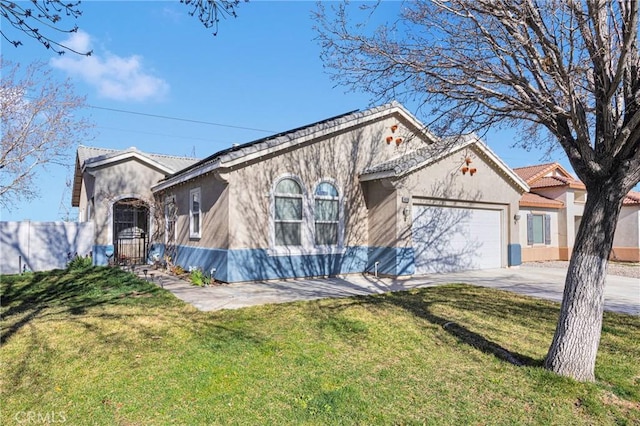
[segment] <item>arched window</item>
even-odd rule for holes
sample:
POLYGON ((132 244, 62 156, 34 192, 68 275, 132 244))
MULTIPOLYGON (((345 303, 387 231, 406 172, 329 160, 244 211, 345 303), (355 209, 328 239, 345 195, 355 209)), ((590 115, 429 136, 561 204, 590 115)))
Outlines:
POLYGON ((339 195, 335 186, 328 182, 321 182, 316 188, 314 195, 315 245, 319 246, 338 245, 339 219, 339 195))
POLYGON ((294 179, 286 178, 279 181, 275 188, 274 195, 274 212, 275 246, 302 246, 303 195, 302 190, 299 184, 294 179))

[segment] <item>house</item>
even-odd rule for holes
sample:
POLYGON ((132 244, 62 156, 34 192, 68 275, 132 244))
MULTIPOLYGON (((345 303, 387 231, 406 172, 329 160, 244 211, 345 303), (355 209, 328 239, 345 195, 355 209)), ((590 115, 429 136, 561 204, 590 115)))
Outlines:
MULTIPOLYGON (((523 243, 522 250, 522 261, 569 260, 588 194, 584 184, 575 178, 559 164, 554 162, 545 164, 517 168, 513 170, 531 187, 530 192, 523 195, 520 201, 520 238, 523 243)), ((615 260, 636 262, 640 262, 640 193, 630 192, 624 200, 615 234, 611 258, 615 260)))
POLYGON ((144 153, 134 147, 124 150, 118 150, 79 146, 77 150, 71 205, 78 208, 80 222, 95 222, 93 256, 96 264, 106 264, 109 257, 115 255, 109 251, 107 256, 108 247, 117 252, 115 256, 139 262, 146 261, 150 241, 157 239, 163 230, 157 227, 158 222, 151 219, 164 213, 155 210, 154 196, 150 187, 160 180, 196 162, 196 159, 144 153))
POLYGON ((530 187, 480 140, 472 135, 447 140, 436 137, 399 103, 395 102, 363 111, 355 111, 221 151, 199 161, 145 154, 133 149, 91 157, 87 147, 79 148, 74 191, 74 204, 80 207, 82 220, 96 220, 96 263, 104 263, 120 239, 133 235, 147 235, 154 257, 165 256, 184 268, 196 267, 224 282, 233 282, 370 272, 395 277, 434 272, 514 266, 521 264, 519 224, 512 218, 518 213, 520 198, 530 187), (126 214, 122 212, 121 200, 127 201, 126 214))

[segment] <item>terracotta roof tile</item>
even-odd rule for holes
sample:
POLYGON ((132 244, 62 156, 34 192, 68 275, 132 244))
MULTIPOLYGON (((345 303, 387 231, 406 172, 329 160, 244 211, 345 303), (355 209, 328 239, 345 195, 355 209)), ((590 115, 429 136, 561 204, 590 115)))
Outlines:
POLYGON ((543 188, 563 186, 568 186, 572 188, 584 189, 584 184, 580 181, 576 179, 557 162, 524 167, 513 169, 517 174, 525 180, 532 189, 539 188, 543 188), (556 173, 550 174, 555 171, 556 173))
POLYGON ((623 205, 640 205, 640 192, 636 192, 632 191, 628 193, 623 201, 623 205))
POLYGON ((520 207, 541 207, 554 208, 558 209, 564 206, 563 202, 545 197, 538 194, 530 193, 524 193, 519 202, 520 207))
POLYGON ((513 171, 517 174, 524 180, 528 183, 530 182, 528 181, 538 175, 543 174, 548 170, 552 169, 552 168, 556 163, 548 163, 544 164, 514 168, 513 171))

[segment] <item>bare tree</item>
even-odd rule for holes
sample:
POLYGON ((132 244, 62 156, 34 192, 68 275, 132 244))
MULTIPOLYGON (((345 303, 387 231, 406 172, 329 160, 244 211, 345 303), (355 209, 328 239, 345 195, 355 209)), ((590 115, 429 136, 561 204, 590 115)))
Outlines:
POLYGON ((40 169, 49 165, 60 165, 67 166, 70 153, 77 144, 85 139, 90 126, 88 121, 75 115, 84 106, 84 99, 74 95, 70 81, 61 83, 51 78, 49 68, 43 63, 35 63, 24 69, 7 61, 0 57, 0 69, 2 74, 0 86, 0 109, 2 129, 2 135, 0 155, 0 205, 10 211, 15 201, 23 201, 35 198, 39 192, 33 181, 35 173, 40 169))
MULTIPOLYGON (((75 19, 83 14, 79 8, 80 1, 47 0, 34 0, 30 2, 20 2, 9 0, 0 0, 0 15, 7 24, 21 33, 36 40, 48 49, 52 49, 55 53, 62 54, 66 51, 89 56, 92 52, 78 52, 67 46, 57 42, 55 34, 60 34, 62 37, 70 33, 77 32, 77 25, 67 29, 61 27, 61 22, 64 16, 75 19)), ((12 37, 7 31, 7 26, 0 30, 3 38, 16 47, 23 45, 22 41, 12 37)))
MULTIPOLYGON (((578 176, 586 185, 588 195, 568 270, 558 326, 544 365, 553 371, 580 380, 594 380, 595 361, 600 338, 603 312, 603 291, 614 232, 624 196, 640 179, 640 77, 638 0, 421 0, 402 5, 395 22, 372 29, 364 22, 354 20, 347 5, 343 4, 329 11, 320 5, 317 14, 319 39, 323 47, 323 59, 338 81, 352 88, 370 92, 376 100, 396 99, 417 102, 419 111, 428 111, 436 132, 484 131, 492 126, 506 125, 519 129, 521 146, 561 146, 578 176)), ((378 4, 368 9, 367 17, 375 16, 376 10, 389 5, 378 4)))
MULTIPOLYGON (((76 23, 70 29, 63 23, 64 19, 77 19, 83 14, 80 7, 81 1, 55 0, 34 0, 28 1, 0 0, 0 15, 7 26, 0 28, 0 35, 16 48, 24 43, 18 37, 25 35, 36 40, 45 47, 59 54, 63 54, 68 51, 78 54, 90 56, 92 52, 79 52, 57 40, 70 33, 77 32, 78 28, 76 23), (17 36, 13 37, 7 29, 12 28, 18 31, 17 36)), ((217 34, 220 17, 237 17, 236 10, 241 0, 179 0, 191 8, 189 14, 192 16, 196 15, 205 27, 214 29, 213 35, 217 34)))
POLYGON ((189 14, 192 16, 197 15, 202 24, 208 29, 213 28, 213 34, 217 35, 220 17, 237 17, 236 10, 240 3, 240 0, 180 0, 180 3, 183 3, 192 8, 189 14))

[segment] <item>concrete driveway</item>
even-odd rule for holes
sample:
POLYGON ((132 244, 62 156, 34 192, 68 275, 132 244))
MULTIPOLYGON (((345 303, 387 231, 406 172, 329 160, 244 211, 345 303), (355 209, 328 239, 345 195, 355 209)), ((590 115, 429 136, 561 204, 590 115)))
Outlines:
MULTIPOLYGON (((358 275, 321 279, 298 279, 252 283, 239 283, 201 288, 193 286, 187 282, 164 274, 155 274, 153 280, 172 292, 179 298, 204 311, 211 311, 223 309, 235 309, 249 306, 326 298, 335 298, 407 290, 414 288, 428 287, 449 283, 466 283, 479 286, 496 288, 534 297, 558 301, 562 299, 563 288, 566 269, 523 266, 519 268, 507 269, 497 269, 441 274, 435 274, 401 280, 386 278, 379 278, 369 275, 358 275)), ((640 279, 608 275, 605 291, 605 310, 640 315, 640 279)))

